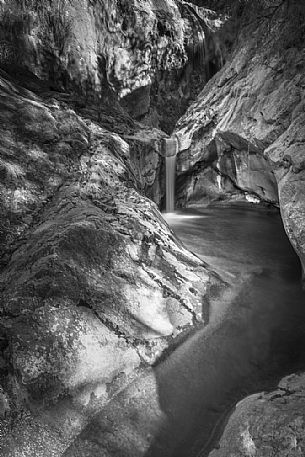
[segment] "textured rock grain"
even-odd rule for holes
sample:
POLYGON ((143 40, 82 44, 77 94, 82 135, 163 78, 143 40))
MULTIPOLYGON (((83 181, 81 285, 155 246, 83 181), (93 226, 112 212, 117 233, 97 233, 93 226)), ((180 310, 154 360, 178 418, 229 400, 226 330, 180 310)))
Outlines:
POLYGON ((196 7, 179 0, 114 0, 80 0, 76 2, 65 0, 52 0, 46 3, 36 3, 31 0, 22 1, 5 1, 0 3, 0 16, 3 26, 0 32, 0 64, 14 73, 20 74, 24 81, 26 71, 34 74, 48 86, 55 89, 77 91, 85 96, 90 103, 95 102, 99 105, 119 103, 135 118, 145 119, 147 124, 171 131, 175 122, 186 108, 188 101, 219 67, 223 60, 223 50, 218 36, 214 38, 214 33, 221 23, 218 16, 205 9, 196 7))
POLYGON ((304 408, 305 404, 304 383, 304 374, 299 375, 291 375, 280 382, 277 390, 271 393, 264 393, 252 395, 238 404, 227 425, 218 449, 211 452, 209 457, 225 457, 229 456, 240 457, 253 457, 257 456, 266 457, 276 456, 281 457, 295 457, 304 455, 305 450, 304 433, 304 408))
POLYGON ((216 280, 201 261, 179 244, 163 219, 156 205, 137 191, 138 181, 133 170, 129 145, 119 136, 79 116, 71 109, 54 100, 43 99, 7 80, 2 72, 0 80, 1 112, 1 210, 0 341, 2 353, 0 360, 0 402, 3 406, 0 419, 0 455, 19 457, 60 456, 93 415, 144 369, 154 362, 176 335, 202 320, 202 302, 210 282, 216 280))

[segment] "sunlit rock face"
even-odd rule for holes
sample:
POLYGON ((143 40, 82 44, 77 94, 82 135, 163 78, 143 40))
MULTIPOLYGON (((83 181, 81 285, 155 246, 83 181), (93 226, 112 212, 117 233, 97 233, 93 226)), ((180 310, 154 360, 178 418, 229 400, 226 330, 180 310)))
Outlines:
POLYGON ((242 29, 234 52, 223 68, 206 86, 196 101, 178 123, 175 133, 180 151, 178 159, 178 203, 185 205, 222 199, 232 199, 251 194, 253 198, 275 204, 279 202, 286 230, 304 265, 304 210, 304 110, 303 89, 305 84, 304 73, 304 30, 301 25, 304 18, 304 5, 296 1, 283 3, 282 7, 266 9, 265 21, 256 19, 260 13, 246 13, 242 29))
POLYGON ((25 69, 31 72, 54 88, 75 90, 101 105, 110 104, 116 99, 133 118, 144 120, 149 125, 158 127, 170 133, 175 123, 185 110, 190 100, 223 63, 224 49, 216 32, 223 22, 221 18, 205 9, 175 0, 80 0, 76 2, 61 0, 39 3, 28 0, 21 2, 14 0, 1 2, 0 15, 2 26, 0 33, 0 64, 8 69, 23 73, 25 69))
POLYGON ((194 324, 202 322, 202 308, 207 288, 216 280, 203 263, 179 244, 158 211, 156 204, 137 191, 138 181, 131 158, 131 148, 121 137, 76 114, 74 110, 53 99, 42 98, 10 82, 2 71, 0 79, 1 104, 0 213, 1 266, 0 271, 0 385, 0 454, 7 456, 60 456, 92 415, 96 413, 143 369, 150 366, 181 332, 187 332, 194 324))
POLYGON ((139 119, 149 125, 157 126, 170 135, 177 120, 182 116, 189 105, 196 97, 202 88, 207 82, 221 67, 225 61, 227 48, 232 39, 230 35, 232 26, 227 28, 226 17, 205 8, 196 6, 189 2, 177 1, 182 21, 184 37, 184 47, 186 59, 181 66, 174 68, 164 66, 158 69, 151 85, 124 98, 122 102, 133 116, 137 114, 139 119), (141 113, 134 113, 135 102, 137 107, 147 107, 141 113))
POLYGON ((105 80, 110 86, 115 88, 120 99, 137 88, 146 86, 151 83, 151 78, 154 72, 163 65, 168 68, 179 67, 186 58, 183 45, 184 36, 182 19, 174 0, 155 1, 145 0, 128 2, 124 0, 110 1, 96 1, 82 0, 74 2, 52 0, 49 5, 36 6, 33 2, 28 2, 28 11, 23 10, 16 2, 2 2, 1 13, 6 20, 2 33, 12 53, 6 57, 11 63, 22 64, 43 78, 49 77, 57 86, 59 82, 65 87, 68 78, 84 90, 97 90, 105 80), (21 37, 10 37, 9 32, 21 18, 25 24, 21 25, 21 37), (21 58, 23 62, 18 62, 16 58, 21 58), (24 50, 25 55, 20 54, 24 50))

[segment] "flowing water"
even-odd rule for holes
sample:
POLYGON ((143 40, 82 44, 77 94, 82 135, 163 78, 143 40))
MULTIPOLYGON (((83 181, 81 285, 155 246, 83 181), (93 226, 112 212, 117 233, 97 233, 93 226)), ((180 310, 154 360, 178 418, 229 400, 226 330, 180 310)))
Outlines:
POLYGON ((187 210, 166 216, 169 224, 186 246, 221 273, 225 271, 230 272, 232 286, 224 297, 211 304, 209 324, 181 346, 164 362, 155 368, 160 406, 167 417, 167 421, 158 434, 146 455, 157 457, 169 456, 182 457, 204 456, 208 454, 226 415, 235 402, 250 393, 274 387, 277 381, 286 374, 305 366, 305 297, 301 287, 301 274, 300 263, 287 238, 279 215, 262 210, 230 208, 211 208, 199 210, 187 210))
POLYGON ((175 186, 176 164, 176 155, 174 155, 166 157, 166 212, 170 213, 174 211, 175 190, 175 186))

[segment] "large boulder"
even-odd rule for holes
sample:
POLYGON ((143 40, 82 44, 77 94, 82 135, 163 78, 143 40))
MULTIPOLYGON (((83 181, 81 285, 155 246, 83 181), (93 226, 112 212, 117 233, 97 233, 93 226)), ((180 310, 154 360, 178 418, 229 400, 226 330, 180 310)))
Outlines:
POLYGON ((196 324, 202 323, 202 309, 207 289, 217 279, 198 258, 186 250, 175 238, 153 202, 137 191, 138 185, 130 155, 130 147, 121 137, 76 114, 73 110, 53 99, 43 99, 9 81, 2 72, 0 79, 1 110, 0 201, 1 222, 0 317, 0 345, 2 353, 0 360, 0 455, 37 457, 60 456, 93 415, 102 410, 104 405, 143 370, 155 362, 163 351, 196 324))
POLYGON ((210 453, 208 457, 225 457, 229 456, 240 457, 269 457, 273 456, 282 457, 294 457, 304 455, 305 449, 304 435, 305 425, 304 409, 305 405, 304 382, 304 374, 287 376, 279 384, 277 390, 270 393, 263 393, 255 394, 242 401, 237 405, 226 426, 218 447, 210 453))

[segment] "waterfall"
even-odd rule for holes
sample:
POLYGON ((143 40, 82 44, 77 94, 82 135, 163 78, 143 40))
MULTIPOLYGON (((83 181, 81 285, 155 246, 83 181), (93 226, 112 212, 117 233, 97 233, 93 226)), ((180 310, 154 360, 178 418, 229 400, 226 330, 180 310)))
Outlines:
POLYGON ((222 180, 222 178, 220 173, 221 172, 220 167, 220 157, 219 157, 216 165, 216 169, 220 172, 219 173, 217 173, 216 179, 218 186, 219 191, 223 190, 222 189, 222 184, 221 186, 222 180))
POLYGON ((174 212, 175 206, 175 187, 176 165, 176 161, 177 155, 179 148, 179 140, 176 135, 175 135, 170 138, 164 138, 162 143, 163 155, 165 158, 166 184, 166 212, 174 212))
POLYGON ((175 186, 176 164, 176 155, 172 155, 174 156, 167 156, 166 159, 166 212, 173 212, 175 208, 175 186))

